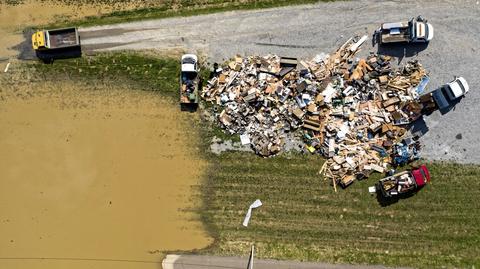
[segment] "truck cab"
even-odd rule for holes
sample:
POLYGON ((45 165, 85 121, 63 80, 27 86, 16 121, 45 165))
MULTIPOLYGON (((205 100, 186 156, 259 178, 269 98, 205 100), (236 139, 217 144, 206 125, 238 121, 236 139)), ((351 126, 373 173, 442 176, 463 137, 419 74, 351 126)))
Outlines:
POLYGON ((431 41, 433 38, 434 33, 433 26, 425 20, 419 16, 417 18, 413 18, 409 21, 398 22, 388 23, 383 23, 380 29, 375 33, 379 35, 379 40, 381 44, 390 43, 397 43, 401 42, 414 43, 425 43, 431 41))
POLYGON ((448 98, 452 101, 463 96, 469 91, 469 87, 467 82, 466 81, 463 77, 455 77, 453 81, 443 86, 445 88, 445 92, 447 93, 448 98))
POLYGON ((46 36, 46 32, 44 31, 36 31, 32 36, 32 46, 34 50, 36 50, 47 47, 46 36))
POLYGON ((411 31, 411 41, 409 42, 428 42, 432 40, 433 38, 433 26, 425 21, 412 19, 409 23, 411 28, 410 33, 411 31))

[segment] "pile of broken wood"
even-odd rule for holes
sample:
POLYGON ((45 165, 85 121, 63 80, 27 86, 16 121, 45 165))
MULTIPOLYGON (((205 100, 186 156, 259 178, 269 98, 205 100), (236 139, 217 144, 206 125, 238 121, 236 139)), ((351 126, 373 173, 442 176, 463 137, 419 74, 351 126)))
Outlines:
POLYGON ((391 165, 396 165, 398 160, 410 161, 417 158, 420 147, 417 141, 408 135, 408 129, 411 123, 422 116, 422 106, 414 89, 427 71, 416 61, 408 62, 404 67, 392 69, 390 57, 371 53, 366 59, 354 58, 366 37, 358 39, 350 39, 331 55, 322 53, 307 61, 269 55, 264 57, 252 56, 245 58, 238 56, 224 66, 222 72, 209 81, 207 86, 202 91, 202 97, 214 105, 218 124, 229 133, 241 135, 242 143, 250 145, 260 156, 271 156, 281 151, 288 133, 294 132, 304 140, 306 151, 321 154, 328 158, 320 172, 326 178, 331 178, 334 185, 347 186, 357 179, 368 177, 372 171, 382 173, 391 165))

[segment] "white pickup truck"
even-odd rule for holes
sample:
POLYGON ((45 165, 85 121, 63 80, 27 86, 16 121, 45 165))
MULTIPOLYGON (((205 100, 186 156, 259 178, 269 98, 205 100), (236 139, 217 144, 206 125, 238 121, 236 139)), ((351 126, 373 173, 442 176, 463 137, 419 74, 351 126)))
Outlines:
POLYGON ((383 23, 381 27, 375 33, 377 36, 379 43, 382 44, 403 42, 412 43, 423 43, 428 42, 433 39, 434 31, 433 26, 424 19, 419 16, 417 18, 413 18, 409 21, 398 22, 390 23, 383 23))
POLYGON ((469 86, 466 80, 462 77, 455 77, 454 80, 448 83, 437 89, 431 93, 434 100, 437 105, 437 107, 441 110, 448 108, 453 101, 464 96, 469 90, 469 86))

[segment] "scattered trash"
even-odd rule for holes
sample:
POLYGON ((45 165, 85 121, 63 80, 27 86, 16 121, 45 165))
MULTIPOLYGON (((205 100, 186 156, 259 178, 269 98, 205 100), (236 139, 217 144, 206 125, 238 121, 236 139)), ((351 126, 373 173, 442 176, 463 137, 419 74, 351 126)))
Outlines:
POLYGON ((248 210, 244 220, 243 222, 243 226, 247 227, 251 216, 252 210, 253 209, 257 208, 261 206, 262 206, 262 202, 258 199, 251 204, 248 210))
POLYGON ((332 54, 319 53, 311 61, 274 55, 241 57, 237 56, 225 66, 219 75, 209 81, 207 86, 202 89, 201 97, 213 104, 213 111, 219 125, 229 134, 239 134, 243 145, 250 144, 251 148, 260 156, 267 157, 281 152, 286 140, 291 138, 293 134, 303 139, 305 152, 324 155, 327 159, 319 174, 331 180, 336 191, 337 186, 346 187, 354 182, 368 177, 373 172, 383 173, 389 170, 389 166, 403 165, 419 158, 421 146, 417 137, 408 134, 409 125, 419 119, 430 105, 422 94, 429 80, 426 71, 417 60, 407 62, 404 66, 393 68, 391 64, 392 57, 372 53, 365 59, 354 57, 368 37, 351 38, 332 54))
POLYGON ((240 136, 241 143, 242 145, 246 145, 250 144, 250 139, 248 135, 249 134, 243 134, 241 135, 240 136))
POLYGON ((7 64, 4 70, 4 73, 8 72, 8 70, 10 66, 11 63, 10 62, 8 63, 7 64))

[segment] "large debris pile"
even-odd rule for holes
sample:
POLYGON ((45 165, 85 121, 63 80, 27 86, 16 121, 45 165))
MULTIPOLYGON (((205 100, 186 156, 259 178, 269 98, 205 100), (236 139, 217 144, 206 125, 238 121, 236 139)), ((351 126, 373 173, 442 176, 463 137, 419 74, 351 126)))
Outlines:
POLYGON ((361 44, 366 40, 366 36, 358 40, 350 39, 332 55, 320 54, 308 61, 299 61, 293 58, 283 58, 273 55, 263 57, 255 56, 244 58, 238 56, 226 66, 219 75, 210 80, 202 92, 202 97, 215 105, 219 124, 230 134, 239 134, 244 145, 250 143, 255 152, 262 156, 270 156, 280 152, 289 134, 298 129, 303 131, 297 133, 303 137, 307 151, 321 154, 328 159, 321 173, 345 187, 355 180, 367 177, 373 171, 384 172, 388 165, 400 165, 417 158, 420 145, 415 139, 407 136, 409 124, 421 116, 422 106, 418 99, 416 88, 426 72, 418 62, 412 61, 395 70, 391 67, 390 57, 372 54, 365 59, 354 58, 361 44))

